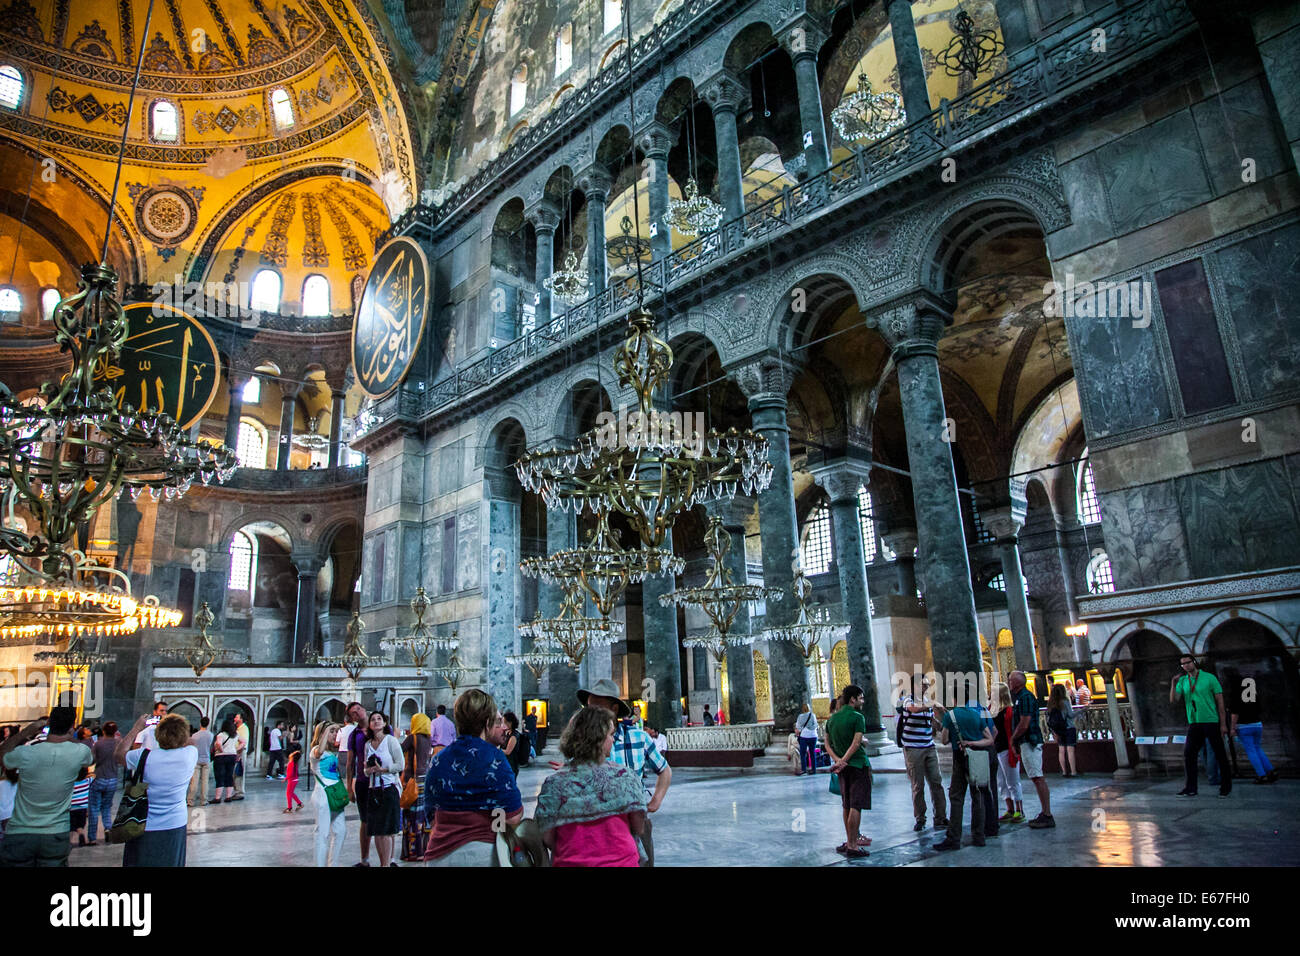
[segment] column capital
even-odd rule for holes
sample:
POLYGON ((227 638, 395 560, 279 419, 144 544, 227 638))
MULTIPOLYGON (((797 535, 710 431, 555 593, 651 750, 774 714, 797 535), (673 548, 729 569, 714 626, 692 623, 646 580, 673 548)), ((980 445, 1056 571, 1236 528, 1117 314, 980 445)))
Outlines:
POLYGON ((859 488, 869 483, 871 463, 867 460, 846 457, 830 461, 813 469, 812 473, 816 484, 825 489, 832 504, 844 501, 852 501, 856 507, 859 488))
POLYGON ((756 501, 755 497, 738 494, 733 498, 713 499, 700 505, 710 517, 717 516, 722 520, 724 529, 731 533, 743 533, 749 519, 753 515, 756 501))
POLYGON ((1014 503, 988 509, 981 507, 980 514, 985 528, 1001 543, 1014 543, 1025 523, 1026 511, 1023 506, 1019 508, 1014 503))
POLYGON ((801 368, 788 358, 774 354, 766 354, 727 369, 728 377, 732 379, 749 401, 751 411, 757 404, 785 406, 787 396, 801 368))
POLYGON ((655 120, 638 130, 635 137, 635 144, 647 158, 665 159, 676 140, 673 131, 666 124, 655 120))
POLYGON ((489 465, 484 466, 484 480, 488 487, 490 498, 497 501, 519 502, 521 496, 521 488, 514 469, 508 465, 489 465))
POLYGON ((908 560, 912 559, 919 540, 917 530, 913 528, 884 529, 881 535, 882 541, 901 559, 908 560))
POLYGON ((525 219, 533 225, 535 230, 553 232, 557 229, 561 219, 561 210, 551 199, 543 198, 524 210, 525 219))
POLYGON ((707 79, 699 87, 700 96, 710 106, 714 113, 729 111, 735 113, 748 101, 748 91, 743 83, 732 73, 724 70, 707 79))
POLYGON ((228 383, 228 390, 233 391, 244 386, 255 376, 255 372, 228 366, 226 370, 226 375, 228 383))
POLYGON ((778 29, 778 37, 780 44, 795 62, 808 58, 816 59, 821 48, 829 37, 829 32, 820 18, 804 11, 778 29))
POLYGON ((937 355, 937 344, 951 318, 950 303, 928 289, 918 289, 870 311, 866 319, 867 326, 878 329, 895 354, 896 360, 918 354, 937 355))
POLYGON ((322 568, 324 563, 323 559, 315 553, 292 553, 291 562, 296 569, 299 579, 317 576, 322 568))
POLYGON ((589 201, 597 200, 603 203, 607 200, 609 192, 613 185, 613 178, 608 169, 602 163, 595 163, 576 173, 573 184, 586 196, 589 201))
POLYGON ((279 384, 282 395, 282 402, 293 402, 302 394, 306 387, 306 382, 287 379, 288 378, 279 380, 279 384))

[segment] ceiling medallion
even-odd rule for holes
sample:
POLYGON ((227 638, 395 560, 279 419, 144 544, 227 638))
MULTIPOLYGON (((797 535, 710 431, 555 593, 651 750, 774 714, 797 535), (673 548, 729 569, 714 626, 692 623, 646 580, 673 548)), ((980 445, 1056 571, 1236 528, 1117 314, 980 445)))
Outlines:
POLYGON ((890 91, 874 92, 871 82, 865 73, 860 75, 857 90, 845 98, 831 112, 832 122, 842 139, 849 142, 857 140, 875 141, 906 125, 907 119, 900 94, 890 91))
POLYGON ((194 230, 198 221, 198 207, 195 196, 185 188, 167 185, 137 190, 133 197, 135 204, 135 220, 138 227, 149 240, 160 246, 174 246, 184 241, 194 230))

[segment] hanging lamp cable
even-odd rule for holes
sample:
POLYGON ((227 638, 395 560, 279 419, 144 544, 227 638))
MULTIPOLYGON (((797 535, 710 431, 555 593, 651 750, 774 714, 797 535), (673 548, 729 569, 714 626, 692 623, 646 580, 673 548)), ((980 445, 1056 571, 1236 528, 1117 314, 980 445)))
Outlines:
POLYGON ((149 36, 149 32, 155 0, 150 0, 141 36, 141 43, 127 105, 126 119, 124 123, 114 177, 114 181, 109 203, 108 216, 100 259, 102 266, 107 266, 108 250, 116 209, 116 204, 123 166, 127 138, 131 123, 131 119, 149 36))

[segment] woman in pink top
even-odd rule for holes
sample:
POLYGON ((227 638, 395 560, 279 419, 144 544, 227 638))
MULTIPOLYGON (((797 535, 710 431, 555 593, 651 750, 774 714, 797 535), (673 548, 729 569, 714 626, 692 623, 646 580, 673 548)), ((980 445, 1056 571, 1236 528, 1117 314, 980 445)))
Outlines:
POLYGON ((599 708, 585 707, 573 716, 561 737, 560 749, 570 766, 546 778, 539 793, 535 819, 553 856, 553 866, 639 866, 639 853, 636 838, 643 832, 646 816, 645 792, 639 778, 623 767, 607 762, 614 742, 614 715, 599 708))

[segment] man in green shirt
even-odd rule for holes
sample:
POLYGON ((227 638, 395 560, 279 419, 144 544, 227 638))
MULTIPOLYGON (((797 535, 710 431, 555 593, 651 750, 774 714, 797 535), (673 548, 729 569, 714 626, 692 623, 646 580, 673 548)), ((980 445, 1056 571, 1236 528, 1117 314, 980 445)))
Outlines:
POLYGON ((833 761, 830 772, 838 774, 847 842, 836 849, 852 859, 870 856, 860 845, 860 832, 861 811, 870 809, 871 784, 870 769, 862 744, 866 729, 865 719, 860 709, 864 700, 863 688, 850 684, 843 689, 840 700, 842 706, 829 718, 826 728, 827 748, 833 761))
POLYGON ((48 718, 48 734, 45 740, 27 745, 39 735, 46 723, 46 719, 36 721, 8 740, 0 750, 4 767, 20 773, 13 815, 6 826, 4 843, 0 846, 0 867, 66 866, 70 847, 70 808, 74 783, 85 777, 93 759, 90 748, 75 741, 71 732, 76 717, 72 707, 55 707, 48 718))
POLYGON ((1179 796, 1197 796, 1198 773, 1197 769, 1198 755, 1207 739, 1221 769, 1220 776, 1220 797, 1228 797, 1232 788, 1231 765, 1228 761, 1223 741, 1228 731, 1222 687, 1214 675, 1200 670, 1193 655, 1184 654, 1179 661, 1183 672, 1170 679, 1170 702, 1184 701, 1189 725, 1184 746, 1185 785, 1179 796))
POLYGON ((1016 724, 1012 732, 1011 746, 1017 750, 1026 775, 1030 777, 1039 798, 1041 809, 1040 814, 1028 823, 1029 828, 1036 829, 1055 828, 1055 822, 1051 812, 1049 788, 1043 773, 1043 740, 1039 717, 1039 705, 1036 696, 1027 687, 1024 671, 1014 670, 1008 676, 1008 684, 1013 703, 1013 714, 1016 724))

